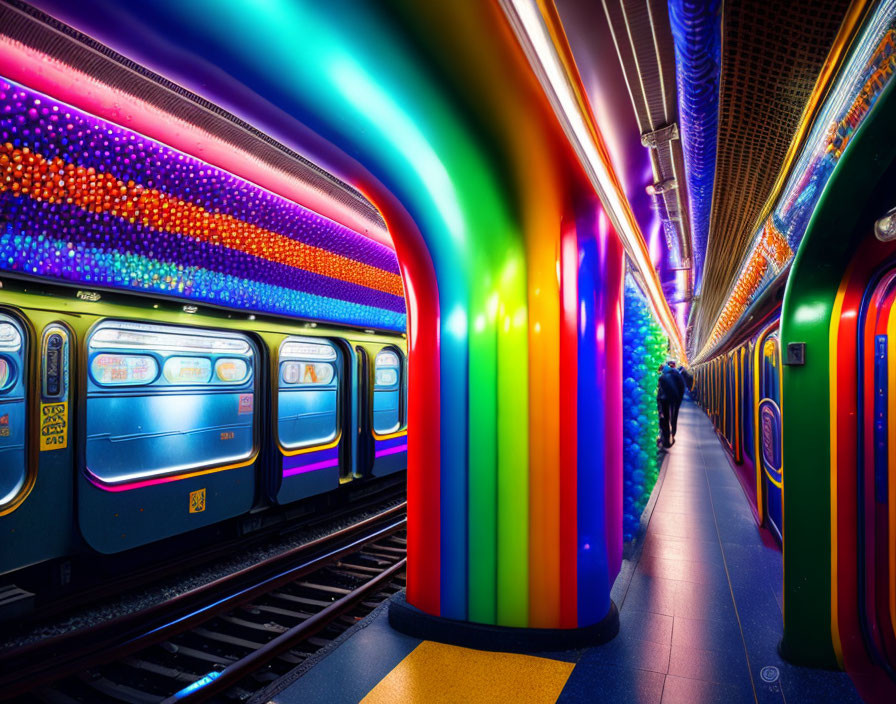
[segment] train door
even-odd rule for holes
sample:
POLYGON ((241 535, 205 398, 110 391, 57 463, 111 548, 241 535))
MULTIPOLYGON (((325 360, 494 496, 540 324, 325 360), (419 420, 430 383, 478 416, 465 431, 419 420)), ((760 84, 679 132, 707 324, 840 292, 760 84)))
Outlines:
POLYGON ((896 272, 891 271, 866 293, 863 303, 860 323, 859 374, 858 497, 859 506, 858 521, 859 608, 862 629, 866 642, 882 663, 896 663, 896 441, 896 352, 896 272))
MULTIPOLYGON (((22 538, 4 540, 0 555, 0 574, 66 554, 73 541, 73 443, 70 438, 71 386, 70 370, 72 334, 68 327, 54 320, 51 313, 30 311, 30 327, 20 323, 17 317, 0 313, 0 534, 22 538), (33 355, 38 359, 36 367, 29 361, 33 355)), ((67 575, 59 573, 60 581, 64 581, 67 575)))
POLYGON ((372 472, 373 476, 382 476, 407 469, 407 363, 405 355, 396 347, 388 346, 378 350, 373 362, 371 412, 371 428, 374 445, 372 472))
POLYGON ((763 335, 758 340, 757 361, 759 380, 758 422, 756 427, 757 439, 757 455, 760 489, 763 499, 763 518, 765 523, 781 541, 783 533, 783 489, 781 391, 781 360, 778 333, 774 331, 763 335))
POLYGON ((108 320, 93 325, 84 343, 80 466, 78 482, 78 515, 82 535, 94 549, 109 554, 189 531, 248 512, 254 504, 260 435, 256 401, 260 388, 257 346, 248 335, 199 328, 108 320))
POLYGON ((283 504, 334 489, 351 476, 351 458, 350 434, 344 432, 345 419, 345 352, 336 344, 323 338, 288 337, 281 343, 278 351, 276 372, 277 382, 277 415, 276 432, 281 476, 274 500, 283 504))
POLYGON ((0 313, 0 512, 11 511, 25 493, 29 479, 28 447, 26 442, 28 409, 27 404, 27 382, 28 360, 27 338, 24 326, 12 316, 0 313))
POLYGON ((751 463, 754 461, 753 442, 753 379, 752 356, 752 344, 748 343, 740 350, 741 388, 741 411, 740 416, 742 420, 742 454, 745 460, 751 463))

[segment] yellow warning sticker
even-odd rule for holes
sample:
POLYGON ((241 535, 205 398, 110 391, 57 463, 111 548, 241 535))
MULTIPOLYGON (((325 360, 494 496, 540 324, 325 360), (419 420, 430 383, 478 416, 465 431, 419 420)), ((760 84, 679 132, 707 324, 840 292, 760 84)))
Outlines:
POLYGON ((67 410, 68 402, 41 403, 40 426, 40 451, 59 450, 67 448, 68 435, 67 428, 68 414, 67 410))
POLYGON ((205 511, 206 505, 206 489, 203 488, 198 490, 190 492, 189 499, 189 513, 196 513, 205 511))

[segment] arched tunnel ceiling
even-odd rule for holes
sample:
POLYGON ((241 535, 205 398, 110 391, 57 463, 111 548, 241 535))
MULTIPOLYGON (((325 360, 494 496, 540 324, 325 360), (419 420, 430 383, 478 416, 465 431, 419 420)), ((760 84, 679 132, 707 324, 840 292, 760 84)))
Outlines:
POLYGON ((770 196, 806 106, 851 3, 847 0, 802 0, 770 3, 765 0, 738 0, 724 3, 722 18, 722 51, 716 172, 709 237, 701 298, 694 312, 691 347, 699 350, 708 337, 738 273, 750 241, 770 206, 770 196))

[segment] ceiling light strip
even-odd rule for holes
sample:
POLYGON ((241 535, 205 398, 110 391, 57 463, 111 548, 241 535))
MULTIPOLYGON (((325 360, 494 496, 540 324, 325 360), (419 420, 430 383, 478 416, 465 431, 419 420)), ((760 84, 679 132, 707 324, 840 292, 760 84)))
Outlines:
POLYGON ((684 359, 685 349, 681 332, 662 289, 656 272, 651 261, 646 243, 616 174, 582 88, 574 62, 552 2, 537 2, 533 0, 501 0, 501 5, 587 174, 599 197, 633 265, 639 274, 654 315, 669 338, 675 353, 684 359))

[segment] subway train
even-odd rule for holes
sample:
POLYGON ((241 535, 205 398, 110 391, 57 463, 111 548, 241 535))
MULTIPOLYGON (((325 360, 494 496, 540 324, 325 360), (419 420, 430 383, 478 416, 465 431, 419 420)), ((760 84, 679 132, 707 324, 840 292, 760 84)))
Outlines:
POLYGON ((405 471, 407 451, 407 360, 405 335, 243 314, 126 294, 81 290, 4 278, 0 292, 0 557, 0 585, 15 584, 21 568, 85 554, 119 554, 235 519, 271 514, 298 501, 405 471))
POLYGON ((712 421, 732 461, 735 473, 751 502, 757 520, 771 532, 780 544, 783 533, 783 484, 781 390, 781 356, 779 340, 779 308, 761 328, 748 339, 732 349, 695 368, 693 396, 712 421))

